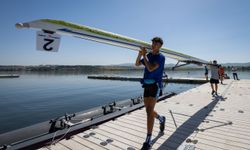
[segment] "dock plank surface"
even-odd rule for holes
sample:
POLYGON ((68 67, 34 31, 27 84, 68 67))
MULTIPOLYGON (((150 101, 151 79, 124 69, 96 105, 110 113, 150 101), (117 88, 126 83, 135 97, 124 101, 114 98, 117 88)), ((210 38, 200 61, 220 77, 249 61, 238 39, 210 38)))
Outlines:
MULTIPOLYGON (((168 150, 193 148, 203 150, 250 150, 250 144, 250 80, 242 80, 238 81, 226 80, 224 85, 219 84, 219 96, 213 97, 211 94, 210 84, 208 83, 202 85, 196 88, 186 91, 175 96, 157 103, 155 109, 160 114, 166 116, 166 126, 164 134, 159 133, 159 123, 157 119, 155 122, 153 132, 153 144, 152 149, 168 150)), ((95 128, 83 132, 73 136, 68 140, 64 139, 53 145, 40 148, 43 149, 92 149, 105 150, 109 149, 114 150, 131 150, 140 149, 146 137, 146 117, 145 108, 142 108, 111 121, 102 124, 95 128)))

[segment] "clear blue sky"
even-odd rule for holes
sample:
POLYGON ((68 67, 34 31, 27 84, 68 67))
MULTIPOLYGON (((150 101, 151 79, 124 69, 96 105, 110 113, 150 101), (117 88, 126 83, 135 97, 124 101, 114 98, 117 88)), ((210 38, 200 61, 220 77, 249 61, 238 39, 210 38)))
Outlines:
MULTIPOLYGON (((122 0, 76 0, 72 1, 66 0, 44 0, 40 1, 30 0, 1 0, 0 5, 0 16, 1 20, 0 37, 0 65, 33 65, 46 64, 91 65, 99 65, 130 63, 134 62, 137 52, 121 48, 65 36, 62 37, 59 53, 49 53, 35 50, 35 30, 23 29, 25 30, 17 30, 13 25, 18 22, 24 22, 44 18, 58 19, 86 25, 98 28, 143 40, 148 41, 155 36, 160 36, 164 39, 165 43, 164 47, 172 49, 207 60, 217 59, 219 63, 234 62, 250 62, 250 0, 122 0)), ((171 63, 176 62, 168 58, 166 63, 171 63)))

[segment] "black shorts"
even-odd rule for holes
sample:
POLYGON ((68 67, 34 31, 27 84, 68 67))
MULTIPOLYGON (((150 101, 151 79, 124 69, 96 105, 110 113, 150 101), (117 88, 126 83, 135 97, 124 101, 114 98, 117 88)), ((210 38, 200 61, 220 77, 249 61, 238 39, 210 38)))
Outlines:
POLYGON ((158 97, 159 89, 158 85, 155 83, 153 84, 145 84, 143 85, 144 91, 144 95, 143 93, 144 97, 152 97, 157 98, 158 97))
POLYGON ((218 84, 219 82, 219 80, 211 78, 210 81, 210 83, 214 84, 218 84))

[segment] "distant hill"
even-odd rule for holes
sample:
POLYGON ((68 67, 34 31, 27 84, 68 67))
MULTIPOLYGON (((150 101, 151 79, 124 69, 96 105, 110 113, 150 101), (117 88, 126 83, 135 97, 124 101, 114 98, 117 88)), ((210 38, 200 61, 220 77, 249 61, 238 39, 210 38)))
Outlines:
POLYGON ((249 67, 250 66, 250 62, 246 63, 224 63, 221 65, 226 66, 237 66, 240 67, 238 66, 243 67, 249 67))
MULTIPOLYGON (((0 65, 0 71, 54 71, 69 70, 73 71, 74 70, 83 71, 87 71, 106 70, 139 70, 143 69, 143 66, 137 67, 132 63, 122 63, 124 64, 108 65, 39 65, 31 66, 11 65, 0 65)), ((222 64, 225 68, 230 70, 232 66, 235 66, 242 70, 250 70, 250 62, 246 63, 224 63, 222 64)), ((190 64, 190 65, 183 66, 177 69, 180 70, 192 70, 203 69, 203 66, 199 66, 194 64, 190 64)), ((165 64, 165 69, 171 69, 176 65, 171 63, 172 64, 165 64)))

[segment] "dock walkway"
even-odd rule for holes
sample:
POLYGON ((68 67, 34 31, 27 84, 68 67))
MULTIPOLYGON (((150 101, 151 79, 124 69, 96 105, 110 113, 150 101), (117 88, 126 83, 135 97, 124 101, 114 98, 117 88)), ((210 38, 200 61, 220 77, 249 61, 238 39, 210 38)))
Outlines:
MULTIPOLYGON (((156 104, 156 110, 158 113, 166 116, 166 126, 164 134, 159 134, 159 124, 156 119, 153 132, 153 144, 152 149, 169 150, 181 149, 218 150, 236 150, 240 149, 245 150, 250 149, 250 80, 243 80, 237 81, 229 80, 225 80, 225 85, 219 85, 219 97, 212 97, 211 94, 210 84, 208 83, 182 93, 160 102, 156 104)), ((120 117, 113 121, 109 121, 91 129, 73 136, 69 140, 64 139, 46 147, 42 147, 41 150, 46 150, 50 149, 55 150, 67 150, 71 149, 78 150, 87 150, 91 149, 98 150, 105 150, 109 149, 114 150, 129 150, 140 149, 146 135, 146 118, 145 107, 129 114, 120 117)))
POLYGON ((17 78, 21 75, 16 74, 0 74, 0 78, 17 78))

